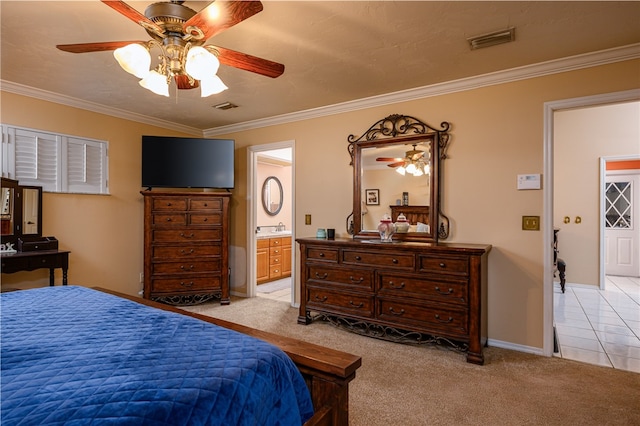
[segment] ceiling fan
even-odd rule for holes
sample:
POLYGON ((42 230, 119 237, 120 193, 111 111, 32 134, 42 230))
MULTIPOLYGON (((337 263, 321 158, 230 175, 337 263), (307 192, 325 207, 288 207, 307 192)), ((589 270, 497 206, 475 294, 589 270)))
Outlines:
POLYGON ((59 50, 72 53, 81 53, 107 51, 114 51, 114 55, 124 70, 141 78, 140 85, 157 93, 168 96, 168 87, 170 80, 174 80, 178 89, 191 89, 197 87, 202 83, 203 96, 208 96, 213 89, 211 85, 221 83, 224 91, 226 87, 215 74, 219 63, 273 78, 280 76, 284 71, 284 65, 240 52, 213 45, 204 45, 207 40, 263 10, 261 1, 224 0, 213 1, 199 12, 183 5, 184 1, 159 2, 150 4, 146 9, 144 15, 123 1, 100 0, 105 4, 144 28, 152 39, 148 41, 117 41, 56 45, 59 50), (145 69, 151 62, 149 53, 152 48, 161 49, 160 62, 154 70, 145 69), (158 92, 153 88, 156 81, 159 85, 158 92))
POLYGON ((376 161, 385 162, 392 162, 387 166, 395 169, 399 173, 402 175, 408 173, 414 176, 420 176, 424 174, 428 174, 430 171, 429 163, 424 161, 424 151, 417 149, 417 144, 413 144, 413 149, 405 152, 405 158, 381 157, 376 158, 376 161))

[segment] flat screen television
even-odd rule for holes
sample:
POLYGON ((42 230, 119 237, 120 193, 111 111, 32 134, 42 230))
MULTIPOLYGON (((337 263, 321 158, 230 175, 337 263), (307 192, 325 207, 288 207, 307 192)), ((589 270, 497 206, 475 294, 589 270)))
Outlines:
POLYGON ((151 188, 155 187, 178 188, 209 188, 230 189, 234 188, 234 156, 235 144, 234 140, 152 136, 142 135, 142 187, 151 188))

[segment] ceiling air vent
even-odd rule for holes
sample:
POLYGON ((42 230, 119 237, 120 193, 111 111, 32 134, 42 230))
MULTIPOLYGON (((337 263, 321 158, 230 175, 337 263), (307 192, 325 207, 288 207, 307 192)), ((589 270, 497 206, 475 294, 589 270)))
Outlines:
POLYGON ((238 106, 229 102, 225 102, 220 104, 214 105, 214 108, 222 110, 226 110, 231 109, 239 107, 238 106))
POLYGON ((504 30, 490 33, 478 36, 475 36, 467 39, 470 45, 471 50, 474 50, 487 47, 510 42, 515 40, 515 28, 514 27, 504 30))

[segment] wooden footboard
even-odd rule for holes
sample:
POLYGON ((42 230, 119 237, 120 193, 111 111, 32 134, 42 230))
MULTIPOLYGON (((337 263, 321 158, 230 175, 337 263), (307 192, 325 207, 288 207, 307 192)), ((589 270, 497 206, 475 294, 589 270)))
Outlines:
POLYGON ((348 406, 349 394, 349 382, 355 378, 356 371, 361 365, 361 358, 351 354, 244 326, 227 321, 193 313, 171 306, 97 287, 95 289, 137 302, 149 306, 189 316, 261 339, 281 348, 294 362, 303 376, 310 391, 315 411, 315 415, 304 426, 317 426, 322 425, 345 426, 349 425, 349 410, 348 406))

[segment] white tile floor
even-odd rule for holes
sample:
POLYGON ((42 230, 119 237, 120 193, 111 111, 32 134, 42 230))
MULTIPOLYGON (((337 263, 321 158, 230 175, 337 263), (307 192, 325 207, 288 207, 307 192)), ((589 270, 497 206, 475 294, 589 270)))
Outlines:
POLYGON ((640 373, 640 278, 607 276, 604 290, 577 285, 567 285, 564 295, 557 282, 554 288, 554 321, 556 329, 559 352, 553 356, 640 373))
MULTIPOLYGON (((256 293, 258 297, 262 297, 264 298, 282 301, 289 303, 291 303, 291 278, 285 278, 281 280, 278 280, 278 282, 283 282, 289 283, 287 287, 283 289, 274 291, 270 293, 264 293, 260 291, 260 287, 259 285, 256 293)), ((277 285, 277 282, 273 282, 273 283, 277 285)))

